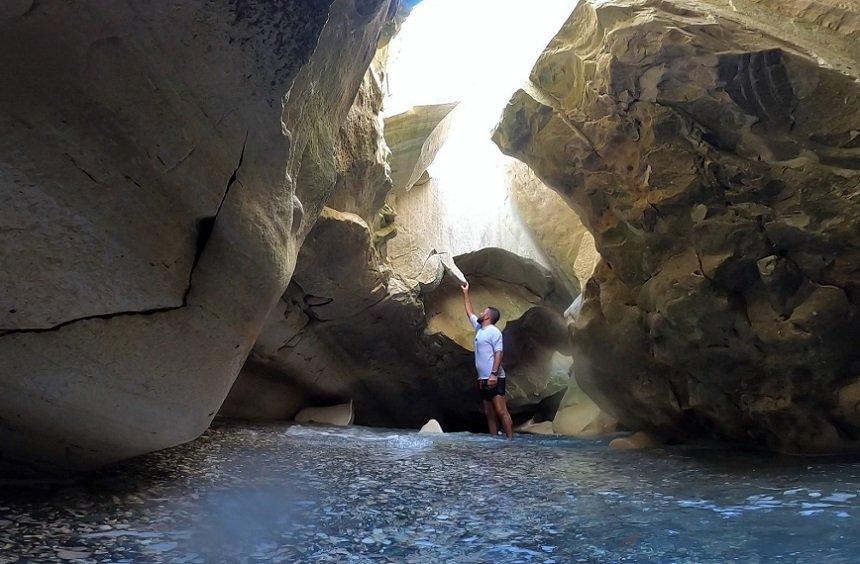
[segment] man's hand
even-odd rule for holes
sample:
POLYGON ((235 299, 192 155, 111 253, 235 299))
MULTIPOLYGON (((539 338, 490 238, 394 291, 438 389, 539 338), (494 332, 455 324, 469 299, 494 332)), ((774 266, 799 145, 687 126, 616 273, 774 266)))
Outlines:
POLYGON ((491 376, 488 378, 487 385, 490 388, 495 388, 498 382, 498 377, 493 375, 489 375, 491 376))
POLYGON ((464 283, 460 285, 461 289, 463 293, 464 306, 470 325, 474 325, 471 318, 474 314, 469 295, 469 290, 470 286, 468 282, 464 278, 464 283))

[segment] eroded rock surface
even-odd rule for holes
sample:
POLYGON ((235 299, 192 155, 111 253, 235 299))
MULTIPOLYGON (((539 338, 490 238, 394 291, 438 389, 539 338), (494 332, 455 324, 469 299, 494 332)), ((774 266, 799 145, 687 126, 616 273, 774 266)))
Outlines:
POLYGON ((846 409, 860 373, 858 306, 860 302, 860 158, 857 141, 860 128, 860 101, 857 4, 831 1, 614 1, 581 3, 536 63, 528 86, 514 95, 493 138, 503 151, 524 161, 569 203, 593 235, 602 260, 587 286, 574 337, 577 381, 587 393, 628 427, 678 436, 716 436, 798 453, 860 448, 857 415, 846 409))
POLYGON ((385 135, 386 141, 392 152, 391 167, 394 189, 398 192, 407 191, 419 180, 430 164, 445 140, 452 113, 456 107, 456 103, 417 106, 403 113, 385 118, 385 135))
POLYGON ((592 275, 599 257, 594 245, 594 238, 582 223, 578 215, 565 202, 562 197, 546 185, 521 161, 511 161, 507 171, 508 189, 517 211, 534 237, 535 242, 545 254, 552 266, 556 270, 579 291, 592 275))
POLYGON ((13 3, 0 9, 0 67, 9 79, 0 96, 3 153, 0 220, 0 402, 2 455, 68 468, 86 468, 191 440, 206 428, 228 392, 271 307, 285 291, 301 241, 338 182, 333 135, 347 115, 375 49, 379 31, 394 6, 390 0, 337 0, 324 2, 238 3, 234 2, 182 3, 166 8, 135 3, 13 3))

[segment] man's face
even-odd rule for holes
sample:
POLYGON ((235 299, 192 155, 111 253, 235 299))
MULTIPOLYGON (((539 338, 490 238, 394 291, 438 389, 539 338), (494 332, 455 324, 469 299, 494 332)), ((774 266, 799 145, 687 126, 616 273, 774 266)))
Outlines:
POLYGON ((483 322, 485 320, 491 320, 492 318, 491 313, 489 307, 486 307, 479 316, 478 318, 479 322, 483 322))

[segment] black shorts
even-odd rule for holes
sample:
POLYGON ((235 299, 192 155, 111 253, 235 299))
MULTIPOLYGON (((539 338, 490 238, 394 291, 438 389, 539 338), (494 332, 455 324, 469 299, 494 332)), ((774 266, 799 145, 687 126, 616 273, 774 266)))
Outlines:
POLYGON ((492 401, 493 397, 498 396, 505 396, 506 390, 506 378, 498 378, 495 386, 491 387, 488 386, 488 379, 483 379, 479 380, 479 389, 482 399, 489 401, 492 401))

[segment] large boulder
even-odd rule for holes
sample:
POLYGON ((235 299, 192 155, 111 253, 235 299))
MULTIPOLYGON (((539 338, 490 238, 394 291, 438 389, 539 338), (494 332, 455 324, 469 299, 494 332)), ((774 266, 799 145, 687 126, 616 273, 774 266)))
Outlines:
POLYGON ((302 239, 336 185, 334 132, 344 120, 372 57, 381 27, 393 9, 392 0, 336 0, 329 2, 286 1, 277 3, 185 2, 160 7, 139 2, 39 3, 12 2, 0 8, 0 68, 7 80, 2 92, 2 206, 0 215, 0 391, 0 448, 6 457, 65 468, 87 468, 191 440, 205 430, 224 399, 272 307, 285 290, 302 239))
POLYGON ((493 138, 503 151, 524 161, 569 203, 593 235, 602 260, 583 292, 585 299, 574 333, 576 378, 584 391, 626 426, 679 437, 711 435, 792 452, 826 452, 860 448, 860 425, 845 404, 860 378, 860 220, 858 132, 860 128, 860 46, 856 5, 834 1, 706 1, 613 0, 581 2, 536 63, 527 87, 515 93, 493 138))
POLYGON ((578 386, 575 379, 571 380, 552 421, 552 428, 554 433, 572 437, 590 439, 603 437, 616 431, 617 421, 602 410, 578 386))

